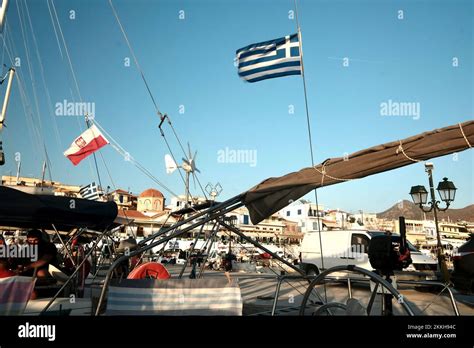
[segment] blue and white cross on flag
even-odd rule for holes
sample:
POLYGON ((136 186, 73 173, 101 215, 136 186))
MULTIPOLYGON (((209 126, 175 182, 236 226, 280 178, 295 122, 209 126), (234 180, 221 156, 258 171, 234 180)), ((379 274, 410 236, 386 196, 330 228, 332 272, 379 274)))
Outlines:
POLYGON ((82 198, 90 200, 98 200, 104 194, 102 190, 98 186, 94 181, 92 184, 87 185, 80 188, 79 192, 82 198))
POLYGON ((267 79, 291 75, 301 75, 301 57, 298 34, 294 34, 273 40, 252 44, 245 47, 241 48, 236 51, 236 57, 238 64, 238 73, 240 77, 249 82, 255 82, 267 79))

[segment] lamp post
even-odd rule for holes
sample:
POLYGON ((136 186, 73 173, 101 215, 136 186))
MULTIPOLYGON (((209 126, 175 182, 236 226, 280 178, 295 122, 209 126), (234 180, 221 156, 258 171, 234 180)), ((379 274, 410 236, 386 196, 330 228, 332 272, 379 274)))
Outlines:
POLYGON ((443 275, 444 280, 447 282, 449 279, 449 275, 445 261, 442 246, 438 223, 438 211, 444 211, 448 209, 450 205, 454 200, 457 189, 453 183, 446 178, 438 184, 437 191, 442 201, 446 204, 445 208, 440 208, 440 201, 436 200, 433 181, 433 169, 434 167, 432 163, 425 163, 425 171, 428 175, 430 192, 430 200, 427 207, 426 205, 428 197, 428 192, 424 186, 420 185, 411 187, 410 194, 414 203, 419 206, 422 211, 427 212, 433 211, 435 222, 435 226, 437 238, 437 250, 438 262, 443 275))

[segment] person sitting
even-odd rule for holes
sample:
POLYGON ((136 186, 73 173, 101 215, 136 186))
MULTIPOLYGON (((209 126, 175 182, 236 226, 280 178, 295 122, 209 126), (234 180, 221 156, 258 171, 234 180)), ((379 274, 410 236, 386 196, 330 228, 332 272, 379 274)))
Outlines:
POLYGON ((44 240, 42 232, 36 229, 28 231, 27 238, 27 244, 37 248, 36 252, 37 257, 36 260, 27 259, 18 266, 21 275, 28 276, 33 276, 36 270, 36 273, 37 278, 53 278, 49 273, 48 268, 50 264, 58 266, 57 257, 57 251, 56 246, 52 243, 44 240))

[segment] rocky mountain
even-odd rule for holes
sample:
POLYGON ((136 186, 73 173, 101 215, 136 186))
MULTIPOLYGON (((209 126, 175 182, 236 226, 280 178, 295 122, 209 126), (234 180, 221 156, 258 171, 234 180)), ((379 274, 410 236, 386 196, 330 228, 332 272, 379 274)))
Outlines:
MULTIPOLYGON (((390 208, 380 213, 377 213, 377 218, 392 219, 398 219, 399 216, 403 216, 407 219, 415 219, 420 220, 424 218, 424 215, 420 208, 412 202, 407 200, 404 200, 400 202, 395 204, 390 208)), ((474 203, 461 209, 449 209, 444 212, 439 212, 438 216, 440 220, 450 221, 454 222, 459 221, 465 221, 474 222, 474 203)), ((426 219, 433 219, 433 213, 426 213, 426 219)), ((441 205, 444 206, 444 203, 441 205)))

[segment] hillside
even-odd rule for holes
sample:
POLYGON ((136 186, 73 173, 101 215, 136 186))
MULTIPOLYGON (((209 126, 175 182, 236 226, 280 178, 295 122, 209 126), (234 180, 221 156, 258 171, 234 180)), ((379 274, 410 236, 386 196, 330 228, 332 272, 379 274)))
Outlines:
MULTIPOLYGON (((378 218, 391 219, 398 219, 399 216, 403 216, 407 219, 423 219, 423 213, 420 208, 410 201, 406 200, 395 204, 390 208, 380 213, 376 213, 378 218)), ((459 221, 467 221, 474 222, 474 204, 473 204, 460 209, 449 209, 445 212, 439 212, 439 220, 449 220, 454 222, 459 221)), ((427 213, 426 216, 427 219, 433 219, 433 213, 427 213)))

